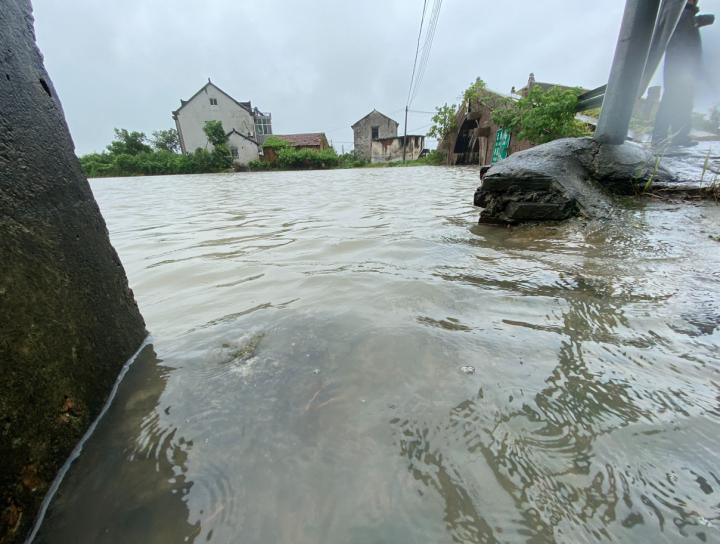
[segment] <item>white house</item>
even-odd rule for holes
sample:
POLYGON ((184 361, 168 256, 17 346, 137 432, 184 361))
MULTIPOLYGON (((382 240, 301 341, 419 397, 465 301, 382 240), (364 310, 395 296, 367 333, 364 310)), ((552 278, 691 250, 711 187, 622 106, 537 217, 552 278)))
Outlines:
POLYGON ((216 120, 221 122, 228 136, 228 145, 236 162, 243 163, 258 159, 261 148, 259 144, 268 134, 272 134, 271 115, 252 107, 250 102, 239 102, 208 79, 207 83, 188 100, 181 100, 180 108, 172 112, 176 125, 182 151, 187 154, 199 148, 212 148, 203 129, 207 121, 216 120))

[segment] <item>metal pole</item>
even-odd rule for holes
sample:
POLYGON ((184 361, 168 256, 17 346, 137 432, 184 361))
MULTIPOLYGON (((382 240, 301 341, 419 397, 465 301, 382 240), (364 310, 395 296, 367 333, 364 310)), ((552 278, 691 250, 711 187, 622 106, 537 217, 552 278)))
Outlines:
POLYGON ((406 160, 407 134, 407 121, 408 111, 408 107, 406 104, 405 113, 404 133, 403 144, 403 164, 406 160))
POLYGON ((684 10, 687 0, 662 0, 662 1, 645 68, 638 95, 644 94, 666 50, 672 36, 684 10))
POLYGON ((608 85, 594 138, 601 142, 612 144, 622 144, 626 138, 632 113, 639 90, 648 55, 653 32, 661 0, 627 0, 608 85))

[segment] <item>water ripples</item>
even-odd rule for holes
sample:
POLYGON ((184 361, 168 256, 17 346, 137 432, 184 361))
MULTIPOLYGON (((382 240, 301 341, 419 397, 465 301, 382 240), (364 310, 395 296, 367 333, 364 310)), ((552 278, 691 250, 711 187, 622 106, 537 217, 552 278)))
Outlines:
POLYGON ((81 456, 41 540, 51 542, 62 518, 75 519, 79 510, 104 509, 107 513, 56 533, 67 541, 121 542, 138 533, 143 541, 282 542, 633 542, 720 541, 720 356, 720 247, 708 234, 719 234, 720 211, 716 206, 658 206, 619 211, 612 221, 503 229, 476 225, 477 211, 470 205, 478 174, 474 169, 401 168, 346 171, 188 176, 94 181, 92 185, 161 357, 144 368, 162 378, 145 384, 135 368, 94 446, 99 454, 81 456), (142 481, 156 491, 153 499, 132 505, 142 481), (89 501, 101 481, 114 487, 105 500, 89 501), (100 453, 119 444, 125 455, 103 459, 100 453), (131 516, 145 516, 154 522, 136 524, 131 516), (133 405, 133 394, 146 400, 133 405))

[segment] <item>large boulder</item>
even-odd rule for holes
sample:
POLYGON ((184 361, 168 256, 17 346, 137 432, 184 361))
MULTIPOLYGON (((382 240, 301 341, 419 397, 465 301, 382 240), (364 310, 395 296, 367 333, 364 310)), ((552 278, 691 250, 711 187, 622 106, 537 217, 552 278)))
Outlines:
POLYGON ((569 138, 557 140, 517 153, 494 165, 486 172, 474 198, 475 205, 482 207, 480 222, 513 224, 528 221, 561 220, 576 216, 601 217, 606 216, 613 206, 612 194, 632 194, 642 191, 648 180, 665 181, 672 179, 672 175, 662 167, 654 156, 639 145, 628 142, 621 145, 602 144, 590 138, 569 138))
POLYGON ((147 333, 118 256, 110 244, 107 229, 78 162, 58 98, 35 43, 30 0, 3 0, 0 12, 0 250, 0 482, 0 543, 21 542, 31 525, 45 492, 75 444, 99 413, 125 361, 137 350, 147 333))

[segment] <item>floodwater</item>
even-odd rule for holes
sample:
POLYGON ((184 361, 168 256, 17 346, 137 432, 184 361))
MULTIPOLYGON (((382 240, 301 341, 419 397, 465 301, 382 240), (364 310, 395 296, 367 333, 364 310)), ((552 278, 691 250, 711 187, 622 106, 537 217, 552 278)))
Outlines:
POLYGON ((478 213, 470 203, 478 181, 476 170, 426 167, 283 173, 260 173, 95 180, 91 183, 153 338, 129 371, 112 406, 60 487, 35 542, 47 543, 172 543, 181 542, 331 544, 542 542, 720 542, 720 237, 720 206, 653 203, 620 212, 610 221, 508 229, 476 225, 478 213))

